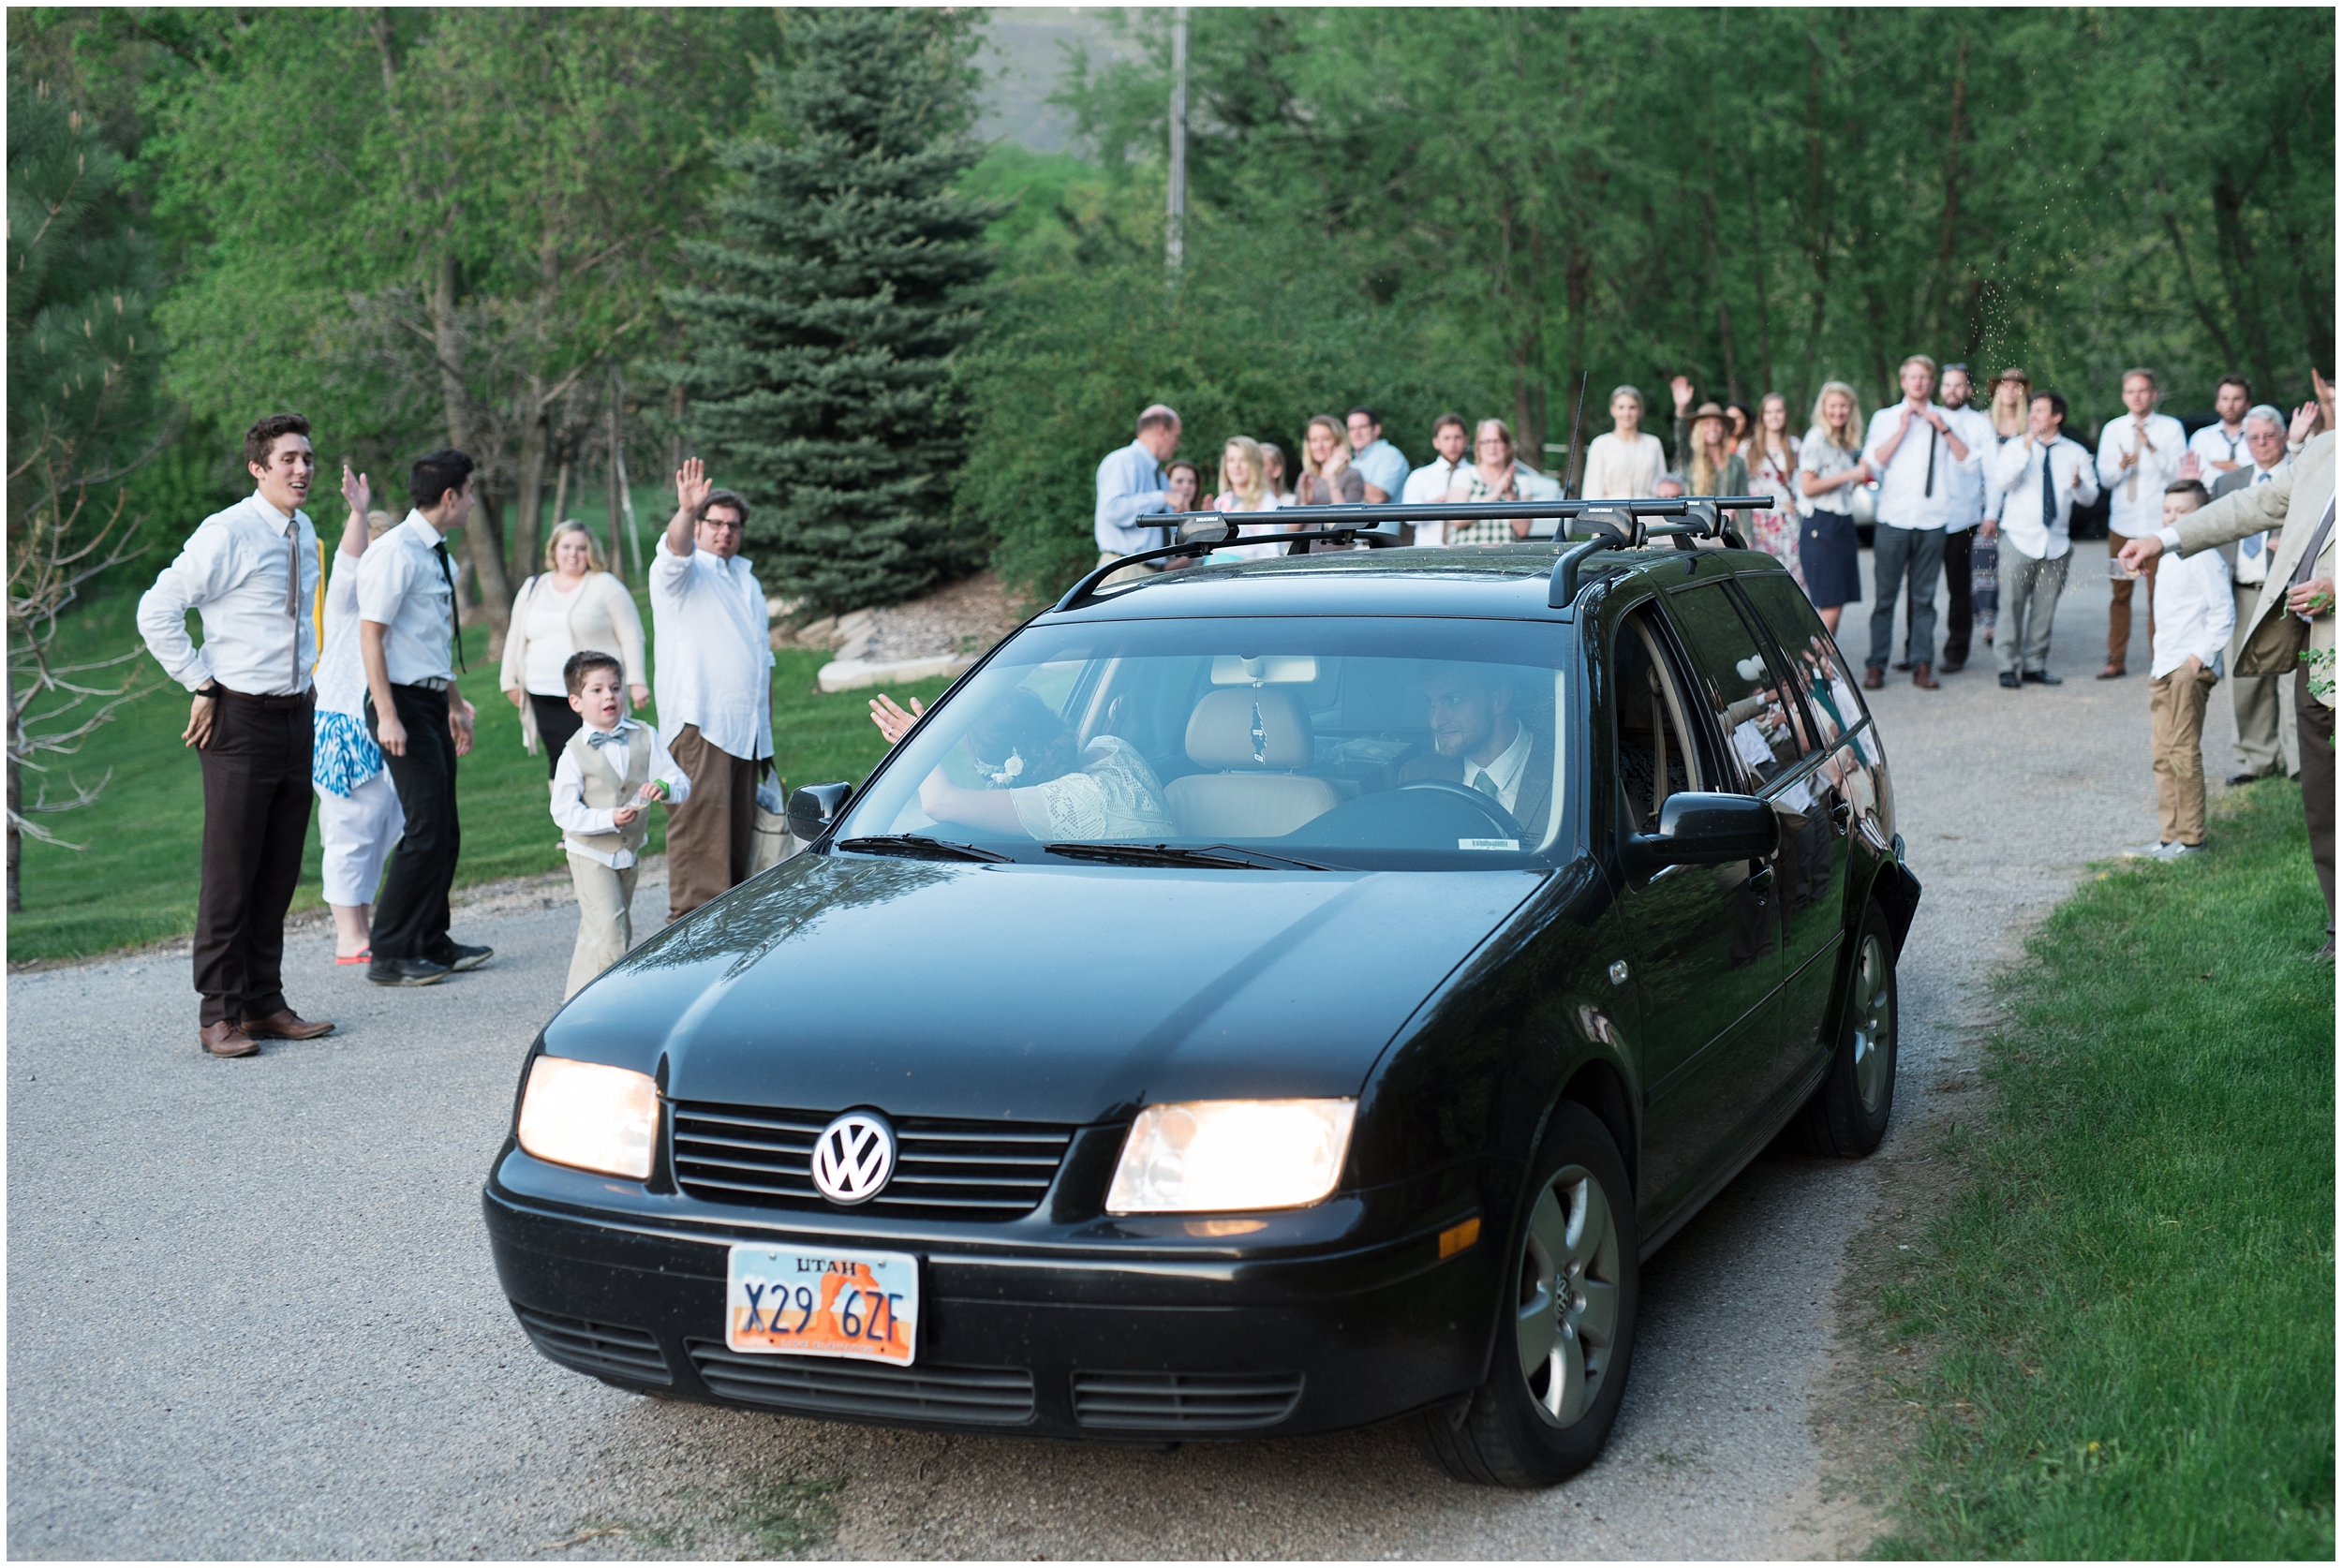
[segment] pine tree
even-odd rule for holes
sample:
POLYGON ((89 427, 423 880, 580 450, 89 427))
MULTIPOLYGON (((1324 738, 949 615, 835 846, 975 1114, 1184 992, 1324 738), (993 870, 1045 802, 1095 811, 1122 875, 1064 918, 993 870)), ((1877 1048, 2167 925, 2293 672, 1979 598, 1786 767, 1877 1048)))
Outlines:
POLYGON ((691 422, 717 479, 750 500, 749 543, 766 584, 823 614, 897 602, 976 566, 982 540, 954 537, 951 481, 965 455, 964 418, 953 392, 954 359, 979 330, 978 294, 992 264, 981 236, 998 208, 954 194, 950 185, 980 154, 966 133, 972 115, 972 21, 966 11, 845 9, 796 12, 787 37, 789 65, 763 67, 766 99, 790 140, 749 139, 726 145, 719 155, 740 181, 717 205, 724 238, 686 247, 712 284, 670 296, 691 338, 689 362, 677 373, 693 398, 691 422))

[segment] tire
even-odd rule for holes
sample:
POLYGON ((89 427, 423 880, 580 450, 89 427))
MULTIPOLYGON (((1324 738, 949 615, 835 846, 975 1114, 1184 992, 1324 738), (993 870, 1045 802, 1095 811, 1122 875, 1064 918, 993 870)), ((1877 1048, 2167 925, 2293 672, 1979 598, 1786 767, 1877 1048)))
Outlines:
POLYGON ((1845 1002, 1838 1043, 1822 1083, 1790 1124, 1791 1141, 1807 1153, 1824 1157, 1858 1158, 1869 1155, 1881 1142, 1891 1117, 1899 1038, 1894 942, 1887 914, 1875 900, 1866 904, 1845 1002))
POLYGON ((1553 1117, 1512 1235, 1504 1312, 1489 1376, 1462 1410, 1434 1410, 1414 1419, 1418 1442, 1426 1454, 1461 1482, 1526 1489, 1549 1487, 1584 1468, 1597 1457, 1616 1418, 1627 1380, 1638 1302, 1638 1241, 1631 1190, 1623 1162, 1606 1126, 1585 1107, 1564 1101, 1553 1117))

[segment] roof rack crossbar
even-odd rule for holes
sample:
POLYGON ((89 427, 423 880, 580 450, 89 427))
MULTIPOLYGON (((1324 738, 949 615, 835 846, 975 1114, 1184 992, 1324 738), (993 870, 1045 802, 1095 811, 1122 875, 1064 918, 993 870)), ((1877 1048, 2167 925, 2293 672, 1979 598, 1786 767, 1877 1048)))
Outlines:
MULTIPOLYGON (((1725 511, 1768 510, 1776 503, 1770 497, 1753 496, 1485 503, 1350 504, 1309 509, 1312 521, 1328 525, 1305 533, 1271 536, 1255 541, 1298 546, 1320 540, 1355 541, 1361 533, 1373 538, 1376 524, 1531 519, 1571 520, 1589 510, 1626 514, 1634 528, 1631 540, 1607 527, 1592 540, 1573 546, 1561 538, 1549 598, 1550 607, 1563 608, 1575 600, 1579 565, 1598 549, 1637 548, 1648 533, 1643 517, 1688 517, 1693 521, 1666 528, 1665 534, 1719 538, 1737 545, 1738 534, 1721 521, 1725 511)), ((1178 514, 1177 524, 1144 523, 1139 525, 1176 527, 1185 536, 1178 542, 1118 557, 1092 570, 1074 584, 1052 608, 1060 614, 1091 598, 1106 578, 1131 566, 1185 555, 1240 541, 1242 526, 1261 521, 1259 513, 1194 512, 1178 514), (1215 523, 1222 531, 1215 539, 1203 530, 1215 523)))

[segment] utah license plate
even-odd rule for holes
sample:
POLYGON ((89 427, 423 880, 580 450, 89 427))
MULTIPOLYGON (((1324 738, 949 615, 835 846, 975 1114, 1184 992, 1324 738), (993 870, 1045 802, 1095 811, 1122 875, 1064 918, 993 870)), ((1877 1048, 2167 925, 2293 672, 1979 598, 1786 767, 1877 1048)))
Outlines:
POLYGON ((918 1260, 912 1255, 735 1244, 730 1250, 725 1312, 726 1344, 736 1353, 810 1355, 872 1360, 908 1367, 914 1361, 918 1303, 918 1260))

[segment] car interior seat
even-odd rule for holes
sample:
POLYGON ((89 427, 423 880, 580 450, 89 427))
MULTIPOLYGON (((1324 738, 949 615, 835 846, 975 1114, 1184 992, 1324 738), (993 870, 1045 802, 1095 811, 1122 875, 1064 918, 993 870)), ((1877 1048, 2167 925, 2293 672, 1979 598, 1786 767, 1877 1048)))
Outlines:
POLYGON ((1205 771, 1173 779, 1166 787, 1167 802, 1184 836, 1208 838, 1279 838, 1337 806, 1341 796, 1327 779, 1296 774, 1314 762, 1314 735, 1308 709, 1295 689, 1276 686, 1216 688, 1205 694, 1193 710, 1185 736, 1189 761, 1205 771))

